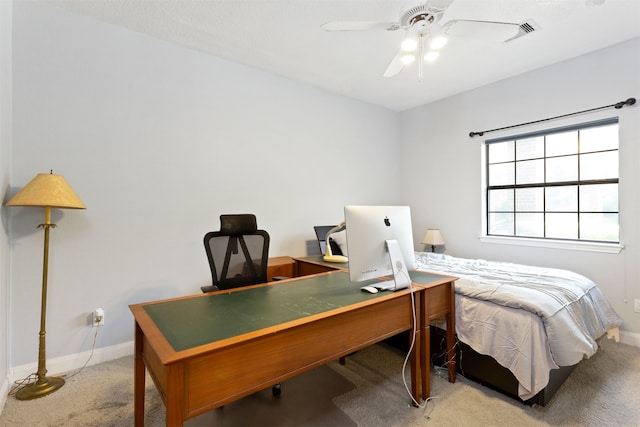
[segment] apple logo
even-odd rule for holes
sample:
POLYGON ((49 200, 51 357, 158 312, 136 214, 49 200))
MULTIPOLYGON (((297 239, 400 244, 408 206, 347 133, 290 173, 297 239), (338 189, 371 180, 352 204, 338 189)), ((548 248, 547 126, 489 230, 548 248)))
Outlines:
POLYGON ((389 221, 388 217, 385 217, 384 219, 384 223, 388 228, 391 224, 390 223, 390 219, 389 221))

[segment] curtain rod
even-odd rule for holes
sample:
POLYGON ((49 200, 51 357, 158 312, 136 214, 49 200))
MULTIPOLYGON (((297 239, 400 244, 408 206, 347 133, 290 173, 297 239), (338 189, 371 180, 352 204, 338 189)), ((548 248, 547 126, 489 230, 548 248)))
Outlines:
POLYGON ((493 129, 483 131, 473 132, 468 133, 470 137, 478 136, 482 136, 486 133, 522 126, 539 123, 566 117, 599 110, 613 107, 616 109, 620 109, 626 106, 630 106, 636 103, 636 98, 628 98, 627 100, 618 102, 614 104, 604 106, 581 111, 562 115, 544 119, 509 126, 493 129))

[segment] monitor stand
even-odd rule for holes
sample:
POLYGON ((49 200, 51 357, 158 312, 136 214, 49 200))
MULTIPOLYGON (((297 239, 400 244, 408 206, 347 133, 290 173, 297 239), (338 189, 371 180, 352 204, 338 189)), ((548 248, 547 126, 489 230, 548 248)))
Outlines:
POLYGON ((385 240, 391 264, 395 286, 394 290, 398 290, 410 287, 411 283, 409 274, 397 240, 385 240))

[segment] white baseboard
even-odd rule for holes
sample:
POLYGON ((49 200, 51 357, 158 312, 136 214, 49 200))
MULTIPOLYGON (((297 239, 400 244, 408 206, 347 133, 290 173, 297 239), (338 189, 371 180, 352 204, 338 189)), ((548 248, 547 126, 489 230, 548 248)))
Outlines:
POLYGON ((7 401, 9 390, 10 392, 10 387, 11 381, 9 377, 8 376, 4 378, 4 380, 0 386, 0 414, 4 408, 7 401))
POLYGON ((620 333, 620 342, 637 347, 640 347, 640 334, 621 330, 620 333))
MULTIPOLYGON (((91 355, 91 351, 73 354, 46 360, 48 374, 55 375, 70 372, 78 369, 85 365, 90 366, 126 356, 133 355, 134 349, 134 341, 128 342, 106 347, 95 349, 91 355)), ((37 372, 37 362, 18 366, 12 368, 9 382, 13 382, 17 379, 25 378, 31 374, 37 372)), ((6 392, 1 395, 6 395, 6 392)))

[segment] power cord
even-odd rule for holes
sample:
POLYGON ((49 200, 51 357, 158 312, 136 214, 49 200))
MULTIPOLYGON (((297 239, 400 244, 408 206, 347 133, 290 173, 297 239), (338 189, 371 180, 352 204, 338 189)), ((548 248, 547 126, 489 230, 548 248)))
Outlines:
MULTIPOLYGON (((18 380, 15 380, 13 387, 9 390, 8 396, 12 396, 16 394, 21 389, 28 385, 36 382, 38 378, 38 373, 32 373, 28 375, 28 376, 18 380)), ((84 365, 75 372, 69 376, 63 375, 58 376, 60 377, 70 379, 77 375, 87 366, 89 362, 93 357, 97 340, 98 333, 99 327, 96 327, 96 330, 94 334, 92 348, 89 356, 84 365)))
POLYGON ((410 296, 411 296, 412 318, 412 330, 410 347, 404 360, 402 368, 402 377, 404 386, 414 405, 419 408, 425 408, 429 401, 438 397, 430 397, 425 400, 424 404, 420 404, 414 397, 411 392, 409 385, 408 386, 405 373, 406 371, 406 367, 409 361, 410 356, 415 346, 415 338, 418 332, 417 327, 417 319, 415 299, 415 289, 411 283, 411 279, 407 271, 403 269, 400 271, 407 276, 410 284, 409 286, 411 291, 410 296))
POLYGON ((92 358, 93 357, 96 345, 98 333, 100 326, 96 326, 95 329, 96 329, 93 340, 91 351, 88 358, 87 359, 81 368, 80 368, 75 372, 66 378, 70 379, 74 377, 84 370, 84 369, 88 364, 92 358))
MULTIPOLYGON (((411 288, 412 311, 413 331, 410 347, 403 363, 402 372, 403 384, 414 406, 421 409, 425 412, 429 403, 436 399, 440 398, 440 396, 429 396, 421 405, 413 396, 407 383, 405 374, 408 361, 415 346, 415 337, 417 333, 417 317, 416 313, 414 289, 412 285, 411 288)), ((431 414, 435 408, 435 404, 434 404, 428 414, 424 414, 425 418, 429 419, 431 414)))
POLYGON ((12 396, 14 395, 20 390, 26 386, 37 381, 38 377, 37 373, 32 373, 27 376, 27 377, 17 380, 14 381, 14 385, 10 390, 8 394, 8 396, 12 396))
MULTIPOLYGON (((406 367, 409 361, 410 356, 415 346, 415 339, 417 332, 417 319, 414 288, 411 284, 411 279, 407 271, 401 270, 403 274, 405 274, 409 280, 411 292, 412 312, 413 332, 411 339, 410 347, 404 360, 402 368, 402 377, 404 386, 414 405, 418 408, 424 409, 425 413, 429 403, 436 399, 442 398, 442 396, 431 396, 426 399, 423 404, 418 403, 412 394, 406 379, 406 367)), ((447 359, 448 355, 448 349, 441 354, 445 357, 445 362, 443 366, 447 366, 452 363, 455 363, 455 355, 453 359, 447 359)), ((435 407, 435 403, 429 412, 424 415, 428 420, 435 407)), ((459 344, 459 340, 457 338, 453 348, 456 348, 459 344)))

